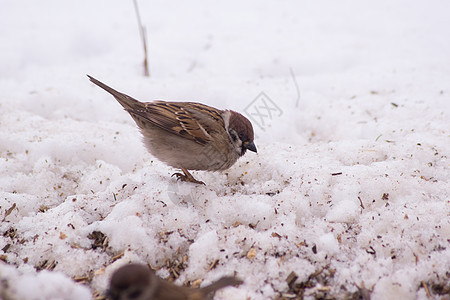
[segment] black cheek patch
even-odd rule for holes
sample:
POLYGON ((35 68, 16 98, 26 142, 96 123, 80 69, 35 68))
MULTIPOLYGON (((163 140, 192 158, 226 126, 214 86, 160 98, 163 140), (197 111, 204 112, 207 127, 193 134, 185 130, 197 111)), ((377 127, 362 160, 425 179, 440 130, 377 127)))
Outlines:
POLYGON ((229 132, 231 137, 234 143, 235 141, 236 143, 237 137, 234 131, 231 131, 229 132))

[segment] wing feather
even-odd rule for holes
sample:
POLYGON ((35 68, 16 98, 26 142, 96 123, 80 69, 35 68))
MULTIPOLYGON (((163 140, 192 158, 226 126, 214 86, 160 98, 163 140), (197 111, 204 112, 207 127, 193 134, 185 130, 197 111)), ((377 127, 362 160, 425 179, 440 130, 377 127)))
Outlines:
POLYGON ((204 144, 211 140, 211 133, 218 132, 224 128, 223 121, 220 110, 199 103, 185 102, 174 102, 157 101, 146 103, 141 109, 132 109, 128 108, 127 110, 132 116, 135 115, 145 119, 154 125, 160 128, 188 139, 194 140, 196 143, 204 144))
POLYGON ((211 138, 211 134, 225 132, 225 127, 222 115, 223 111, 214 108, 203 104, 191 102, 175 102, 157 101, 143 103, 125 94, 121 93, 92 77, 88 75, 89 79, 95 84, 102 88, 114 96, 119 103, 128 111, 140 128, 145 128, 150 124, 158 127, 169 132, 194 141, 201 144, 207 143, 211 138))

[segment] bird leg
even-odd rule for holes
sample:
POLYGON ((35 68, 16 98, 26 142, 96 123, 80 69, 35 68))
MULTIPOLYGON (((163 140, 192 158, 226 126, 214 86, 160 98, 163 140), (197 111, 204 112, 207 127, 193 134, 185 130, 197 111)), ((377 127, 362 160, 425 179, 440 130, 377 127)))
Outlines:
POLYGON ((190 182, 198 184, 202 184, 205 185, 205 183, 201 181, 196 180, 193 176, 194 175, 190 174, 188 170, 184 168, 181 168, 181 169, 184 174, 179 173, 175 173, 171 176, 177 176, 177 180, 180 180, 184 182, 190 182))

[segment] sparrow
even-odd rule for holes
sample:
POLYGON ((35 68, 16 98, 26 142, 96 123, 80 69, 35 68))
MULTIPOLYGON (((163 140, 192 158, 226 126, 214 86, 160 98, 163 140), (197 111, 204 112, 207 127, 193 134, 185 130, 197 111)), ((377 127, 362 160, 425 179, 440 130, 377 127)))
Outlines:
POLYGON ((151 154, 168 165, 182 170, 183 174, 177 173, 172 175, 183 181, 204 184, 193 177, 188 170, 197 170, 216 171, 228 169, 248 150, 258 152, 254 143, 254 134, 251 122, 241 114, 231 110, 221 110, 204 104, 192 102, 175 102, 158 100, 151 102, 141 102, 112 88, 92 77, 87 75, 91 82, 108 92, 121 104, 134 120, 142 133, 145 146, 151 154))
POLYGON ((216 291, 227 286, 242 284, 242 281, 233 277, 223 277, 210 285, 202 288, 191 288, 179 286, 160 278, 147 266, 140 264, 128 264, 120 268, 114 272, 111 278, 108 292, 108 296, 113 300, 203 300, 213 299, 216 291))

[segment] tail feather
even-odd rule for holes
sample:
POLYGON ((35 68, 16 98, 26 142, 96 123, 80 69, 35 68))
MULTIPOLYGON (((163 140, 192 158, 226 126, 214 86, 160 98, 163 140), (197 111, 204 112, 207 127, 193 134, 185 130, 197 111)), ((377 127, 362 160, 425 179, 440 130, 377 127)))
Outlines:
POLYGON ((140 108, 144 105, 143 104, 137 100, 110 87, 89 75, 87 75, 91 82, 100 87, 115 97, 115 98, 126 110, 130 111, 135 110, 140 108))
POLYGON ((222 278, 213 283, 212 284, 202 288, 201 291, 206 295, 207 295, 227 286, 235 286, 239 285, 243 283, 243 281, 234 277, 222 277, 222 278))

